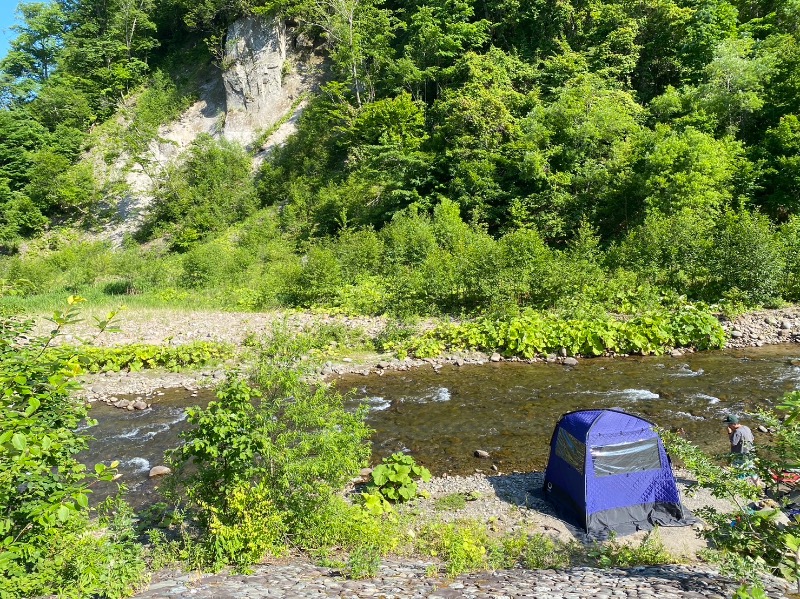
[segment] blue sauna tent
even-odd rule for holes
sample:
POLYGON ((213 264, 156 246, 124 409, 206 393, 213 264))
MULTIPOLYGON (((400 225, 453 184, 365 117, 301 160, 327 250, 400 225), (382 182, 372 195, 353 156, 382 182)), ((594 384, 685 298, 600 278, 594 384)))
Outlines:
POLYGON ((682 505, 669 458, 651 422, 616 409, 574 411, 561 416, 553 432, 544 483, 544 494, 556 507, 562 516, 576 520, 592 538, 605 538, 612 532, 623 535, 660 526, 686 526, 697 521, 682 505))

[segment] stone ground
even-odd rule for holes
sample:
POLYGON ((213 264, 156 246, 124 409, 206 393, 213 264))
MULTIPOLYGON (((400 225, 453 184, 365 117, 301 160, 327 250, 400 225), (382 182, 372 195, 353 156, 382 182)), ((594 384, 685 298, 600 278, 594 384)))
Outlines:
MULTIPOLYGON (((382 564, 376 578, 361 580, 346 580, 338 570, 316 566, 304 561, 259 566, 251 575, 228 576, 185 574, 158 580, 136 597, 143 598, 167 597, 201 599, 246 598, 274 598, 293 599, 322 598, 447 599, 465 598, 486 599, 516 599, 520 598, 553 599, 613 598, 626 599, 720 599, 732 597, 737 585, 702 566, 670 566, 609 569, 574 568, 566 570, 508 570, 468 574, 449 579, 439 575, 428 576, 427 571, 431 563, 422 561, 400 562, 388 561, 382 564)), ((787 597, 782 586, 772 582, 766 584, 768 597, 775 599, 787 597)))

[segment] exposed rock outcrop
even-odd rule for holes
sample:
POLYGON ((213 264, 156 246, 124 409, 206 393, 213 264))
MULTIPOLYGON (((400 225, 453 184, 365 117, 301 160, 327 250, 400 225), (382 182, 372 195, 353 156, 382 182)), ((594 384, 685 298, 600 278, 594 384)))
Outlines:
POLYGON ((115 182, 124 182, 125 192, 117 203, 120 222, 102 235, 116 245, 120 244, 125 234, 135 231, 140 225, 153 198, 153 190, 166 167, 177 160, 199 135, 206 134, 242 144, 254 153, 254 169, 277 146, 281 145, 296 129, 296 123, 305 106, 305 94, 315 90, 324 79, 325 67, 323 57, 316 52, 312 44, 292 42, 293 33, 282 20, 264 20, 257 17, 247 17, 234 22, 228 29, 222 68, 211 67, 198 92, 199 98, 178 120, 160 127, 157 138, 149 142, 147 150, 135 158, 124 152, 109 166, 101 165, 102 161, 94 160, 98 178, 113 189, 115 182))

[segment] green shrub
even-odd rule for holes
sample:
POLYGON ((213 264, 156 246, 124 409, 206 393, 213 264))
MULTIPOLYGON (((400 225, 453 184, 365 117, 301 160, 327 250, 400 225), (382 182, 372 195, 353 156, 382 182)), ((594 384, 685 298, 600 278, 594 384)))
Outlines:
POLYGON ((426 525, 420 532, 418 540, 418 547, 424 553, 433 557, 438 557, 446 562, 446 571, 449 576, 455 576, 470 571, 488 569, 490 564, 489 557, 490 542, 485 528, 477 523, 468 521, 452 523, 434 523, 426 525))
POLYGON ((714 237, 713 263, 714 297, 719 297, 725 292, 736 289, 746 296, 752 305, 774 302, 780 290, 784 266, 780 249, 767 216, 742 210, 738 212, 726 212, 718 222, 714 237))
POLYGON ((71 296, 68 309, 53 314, 54 329, 50 336, 27 339, 31 324, 3 317, 0 326, 0 384, 5 391, 0 397, 0 411, 3 415, 3 429, 0 433, 0 596, 38 596, 45 595, 121 597, 127 595, 142 578, 143 568, 140 548, 134 539, 131 512, 121 500, 109 500, 99 509, 100 520, 90 521, 89 488, 98 481, 112 481, 116 464, 109 467, 99 464, 90 472, 76 460, 76 455, 87 448, 87 437, 75 431, 83 420, 93 425, 83 401, 70 395, 76 387, 73 378, 79 370, 75 356, 68 351, 50 352, 44 350, 65 328, 78 320, 76 305, 82 300, 71 296))
POLYGON ((493 567, 509 569, 521 566, 528 569, 548 569, 565 568, 571 563, 573 555, 579 552, 573 543, 563 543, 543 534, 528 534, 523 531, 507 534, 491 544, 489 551, 490 561, 493 567))
POLYGON ((418 496, 417 480, 428 482, 431 478, 431 474, 428 469, 417 464, 412 456, 396 453, 383 459, 382 463, 375 467, 371 474, 371 481, 367 488, 368 492, 378 493, 388 500, 398 503, 409 501, 418 496))
POLYGON ((699 349, 719 348, 724 344, 725 335, 717 319, 704 308, 687 305, 670 311, 651 311, 623 320, 607 315, 580 320, 564 318, 552 313, 542 313, 528 310, 517 316, 503 317, 483 317, 458 324, 445 323, 395 348, 401 351, 410 351, 419 357, 432 357, 446 350, 476 349, 487 352, 500 351, 506 355, 530 358, 540 354, 555 353, 563 349, 570 355, 598 356, 606 352, 624 353, 659 354, 671 347, 695 346, 699 349))
POLYGON ((779 229, 779 237, 783 250, 785 268, 783 274, 781 288, 781 296, 790 301, 800 301, 800 216, 794 216, 785 224, 779 229))
POLYGON ((337 502, 336 492, 360 470, 369 455, 367 440, 369 431, 363 422, 364 410, 353 413, 344 410, 342 396, 321 387, 314 391, 300 381, 299 371, 285 368, 285 361, 294 362, 298 354, 277 341, 261 350, 261 366, 256 377, 260 391, 231 375, 218 391, 216 400, 205 409, 190 409, 188 420, 195 428, 183 434, 185 444, 171 453, 170 462, 176 471, 175 484, 184 491, 187 505, 197 520, 203 534, 201 543, 209 549, 209 559, 215 565, 233 564, 241 568, 269 554, 279 553, 287 543, 304 545, 306 539, 317 534, 316 520, 337 502), (246 519, 243 515, 255 507, 259 511, 246 519))
POLYGON ((364 276, 378 274, 383 263, 385 250, 383 240, 371 229, 354 231, 348 229, 343 231, 333 245, 333 249, 341 266, 343 275, 347 281, 354 283, 364 276))
POLYGON ((342 268, 333 251, 327 247, 313 246, 302 259, 302 265, 298 272, 295 280, 288 291, 292 305, 307 307, 314 305, 331 305, 335 302, 343 282, 342 268))
POLYGON ((246 272, 255 262, 255 257, 245 249, 234 247, 224 240, 215 240, 210 242, 197 244, 184 254, 182 258, 182 273, 180 280, 183 287, 199 289, 221 286, 227 284, 244 282, 246 272))
POLYGON ((571 556, 575 551, 574 545, 560 543, 552 538, 541 534, 536 534, 529 536, 520 557, 521 565, 528 569, 548 569, 565 568, 570 564, 571 556))
POLYGON ((360 545, 352 550, 348 557, 347 566, 348 576, 354 579, 375 577, 377 575, 381 556, 379 549, 373 546, 367 545, 360 545))
POLYGON ((659 287, 666 287, 694 298, 703 298, 712 274, 713 222, 693 210, 685 209, 671 215, 656 213, 648 215, 643 224, 633 229, 610 253, 611 262, 615 265, 638 273, 646 280, 659 287))
POLYGON ((619 542, 614 538, 602 544, 596 544, 588 551, 588 557, 601 567, 629 567, 647 565, 658 565, 675 563, 675 559, 665 548, 658 532, 658 528, 654 528, 638 546, 619 542))
POLYGON ((213 140, 210 136, 202 135, 193 142, 182 164, 173 167, 166 173, 164 181, 157 190, 153 208, 142 230, 141 236, 150 237, 160 232, 168 233, 171 237, 172 247, 178 250, 186 250, 210 233, 240 220, 254 212, 256 205, 255 190, 250 171, 251 159, 244 149, 231 142, 213 140))

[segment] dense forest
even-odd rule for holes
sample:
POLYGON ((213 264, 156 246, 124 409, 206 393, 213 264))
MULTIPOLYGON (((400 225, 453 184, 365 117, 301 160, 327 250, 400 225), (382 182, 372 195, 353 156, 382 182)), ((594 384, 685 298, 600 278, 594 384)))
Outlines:
POLYGON ((88 296, 126 294, 166 303, 202 297, 205 303, 240 309, 325 306, 371 314, 449 314, 587 306, 622 313, 655 304, 699 300, 733 310, 800 300, 800 3, 794 0, 435 0, 403 3, 368 0, 203 0, 63 0, 21 4, 12 47, 0 64, 0 245, 0 296, 32 296, 74 290, 88 296), (329 57, 331 75, 302 115, 297 133, 253 174, 248 148, 201 136, 182 159, 158 177, 153 207, 143 227, 117 250, 91 236, 114 216, 114 201, 123 193, 95 177, 88 153, 113 125, 125 151, 133 155, 194 100, 192 73, 200 66, 226 69, 224 47, 226 27, 237 18, 252 14, 286 20, 293 35, 309 38, 329 57))

